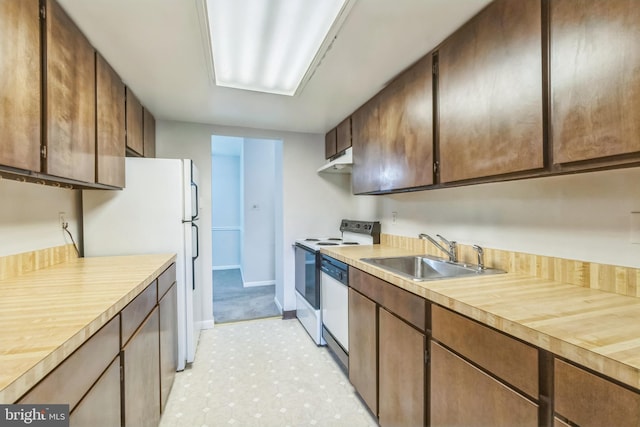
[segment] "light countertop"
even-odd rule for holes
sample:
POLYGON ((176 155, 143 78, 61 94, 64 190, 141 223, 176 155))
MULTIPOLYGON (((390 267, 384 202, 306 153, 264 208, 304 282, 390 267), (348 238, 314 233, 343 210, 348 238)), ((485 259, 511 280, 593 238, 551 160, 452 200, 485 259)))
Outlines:
POLYGON ((640 390, 640 298, 624 296, 521 274, 511 273, 421 282, 416 282, 361 261, 362 258, 414 255, 415 251, 382 245, 324 248, 322 252, 390 283, 527 342, 613 378, 640 390))
POLYGON ((159 275, 175 261, 175 254, 80 258, 68 262, 0 281, 0 403, 12 403, 19 398, 118 313, 159 275))

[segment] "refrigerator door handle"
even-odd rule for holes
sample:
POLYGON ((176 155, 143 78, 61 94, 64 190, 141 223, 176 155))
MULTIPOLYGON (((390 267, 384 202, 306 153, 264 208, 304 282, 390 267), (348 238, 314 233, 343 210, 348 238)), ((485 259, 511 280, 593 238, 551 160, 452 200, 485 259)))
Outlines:
POLYGON ((195 256, 192 256, 192 287, 194 291, 195 289, 195 262, 196 260, 199 256, 199 230, 198 226, 194 223, 192 222, 191 224, 192 228, 195 228, 196 234, 195 233, 196 251, 195 256))
POLYGON ((193 211, 192 214, 191 219, 194 220, 198 219, 199 211, 199 190, 198 186, 195 182, 191 182, 191 187, 195 189, 195 216, 193 211))

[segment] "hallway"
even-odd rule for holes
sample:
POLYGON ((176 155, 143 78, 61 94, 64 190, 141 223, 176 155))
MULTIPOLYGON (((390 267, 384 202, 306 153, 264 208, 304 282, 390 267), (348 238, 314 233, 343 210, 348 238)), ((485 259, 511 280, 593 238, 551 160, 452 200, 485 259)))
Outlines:
POLYGON ((215 324, 269 317, 282 315, 274 301, 275 293, 275 285, 243 287, 240 269, 230 269, 213 271, 213 312, 215 324))

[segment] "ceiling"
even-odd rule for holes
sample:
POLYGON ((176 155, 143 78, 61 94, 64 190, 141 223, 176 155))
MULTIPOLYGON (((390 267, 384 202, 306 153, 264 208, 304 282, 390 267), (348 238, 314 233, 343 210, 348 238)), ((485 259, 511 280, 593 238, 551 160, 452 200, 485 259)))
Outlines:
POLYGON ((350 114, 387 84, 395 76, 429 51, 487 4, 491 0, 356 0, 332 47, 302 92, 293 97, 253 92, 215 86, 204 32, 202 0, 58 0, 96 48, 108 61, 145 106, 159 119, 275 130, 324 133, 350 114))

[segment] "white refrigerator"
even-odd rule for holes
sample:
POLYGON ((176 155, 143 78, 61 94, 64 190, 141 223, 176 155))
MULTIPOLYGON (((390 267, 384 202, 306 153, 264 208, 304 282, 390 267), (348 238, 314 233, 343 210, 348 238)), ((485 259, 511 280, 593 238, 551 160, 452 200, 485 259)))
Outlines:
POLYGON ((178 370, 184 370, 185 364, 194 361, 197 334, 194 316, 193 297, 196 287, 202 286, 198 259, 199 246, 198 231, 199 198, 198 193, 198 173, 191 160, 166 159, 126 158, 126 188, 120 191, 96 190, 86 190, 82 191, 84 252, 85 256, 129 255, 151 253, 177 253, 176 265, 178 304, 178 370))

